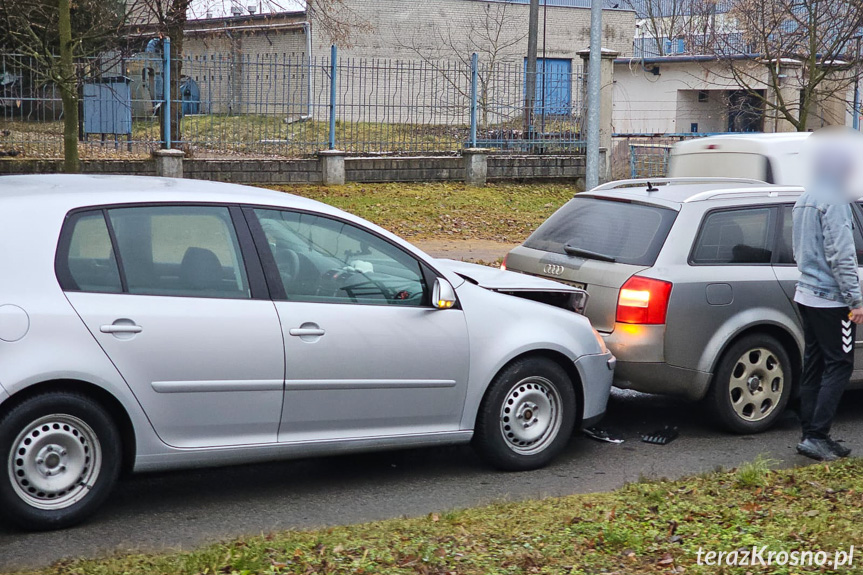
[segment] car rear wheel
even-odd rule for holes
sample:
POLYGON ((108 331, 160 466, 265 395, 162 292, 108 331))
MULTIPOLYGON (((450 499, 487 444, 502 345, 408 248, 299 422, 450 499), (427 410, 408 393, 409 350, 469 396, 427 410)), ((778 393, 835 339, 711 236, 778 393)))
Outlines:
POLYGON ((32 397, 11 409, 0 421, 0 460, 5 468, 0 475, 0 507, 11 521, 26 529, 40 530, 66 527, 81 521, 93 513, 108 495, 119 474, 121 455, 119 434, 110 416, 96 403, 82 395, 66 392, 52 392, 32 397))
POLYGON ((732 345, 725 353, 719 363, 708 398, 708 405, 724 428, 730 431, 742 434, 757 433, 768 429, 784 411, 791 395, 792 382, 792 368, 790 358, 781 343, 771 336, 755 334, 744 337, 732 345))
POLYGON ((494 380, 488 390, 478 413, 473 443, 480 456, 493 466, 506 470, 528 470, 543 467, 559 454, 571 437, 576 419, 576 397, 570 377, 557 363, 544 358, 527 358, 515 362, 503 370, 494 380))

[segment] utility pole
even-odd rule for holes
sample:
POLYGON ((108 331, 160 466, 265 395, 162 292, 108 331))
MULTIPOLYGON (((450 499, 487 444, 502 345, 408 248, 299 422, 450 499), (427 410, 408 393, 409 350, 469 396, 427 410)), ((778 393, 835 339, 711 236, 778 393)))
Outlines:
POLYGON ((539 0, 530 0, 529 11, 528 48, 525 83, 524 122, 524 128, 525 136, 532 139, 533 125, 533 117, 536 93, 536 82, 538 35, 539 7, 539 0))
POLYGON ((588 65, 587 100, 586 170, 585 179, 585 189, 589 190, 599 185, 599 165, 600 155, 599 151, 600 131, 600 101, 601 89, 600 82, 601 66, 602 24, 602 0, 591 0, 590 51, 588 65))

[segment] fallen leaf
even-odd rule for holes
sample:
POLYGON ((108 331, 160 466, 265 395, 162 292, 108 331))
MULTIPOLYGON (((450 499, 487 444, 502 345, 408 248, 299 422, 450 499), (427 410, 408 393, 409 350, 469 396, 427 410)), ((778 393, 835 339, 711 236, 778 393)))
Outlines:
POLYGON ((663 557, 658 562, 659 565, 668 565, 673 564, 674 560, 673 556, 669 553, 667 553, 663 555, 663 557))

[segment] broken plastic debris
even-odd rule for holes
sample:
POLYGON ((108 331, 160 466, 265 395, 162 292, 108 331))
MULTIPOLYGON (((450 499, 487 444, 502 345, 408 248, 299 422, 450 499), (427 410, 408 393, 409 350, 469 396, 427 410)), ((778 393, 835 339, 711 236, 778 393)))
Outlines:
POLYGON ((679 435, 678 427, 666 426, 660 430, 646 434, 642 434, 642 441, 648 443, 660 445, 665 445, 676 439, 679 435))
POLYGON ((624 443, 623 439, 612 436, 607 430, 595 427, 584 428, 585 435, 596 440, 616 444, 624 443))

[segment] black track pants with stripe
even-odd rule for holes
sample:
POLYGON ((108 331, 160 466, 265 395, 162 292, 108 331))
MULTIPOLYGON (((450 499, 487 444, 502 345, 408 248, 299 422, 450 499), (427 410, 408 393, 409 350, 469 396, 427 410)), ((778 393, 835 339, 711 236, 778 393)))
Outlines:
POLYGON ((829 438, 832 422, 843 394, 849 383, 854 366, 854 343, 856 339, 856 325, 849 320, 849 307, 829 308, 814 308, 798 304, 804 329, 805 343, 802 380, 800 391, 802 432, 803 438, 829 438))

